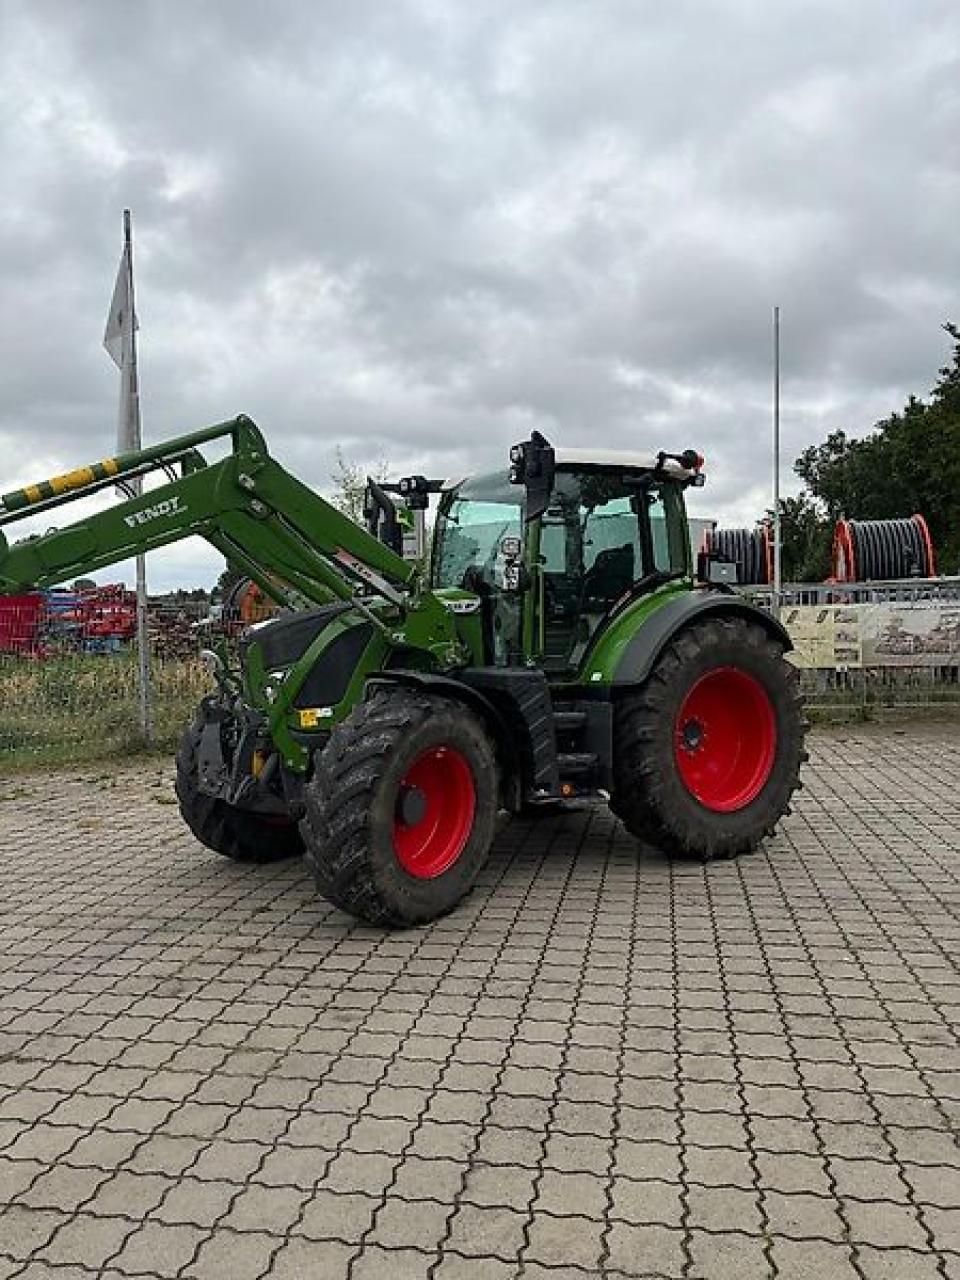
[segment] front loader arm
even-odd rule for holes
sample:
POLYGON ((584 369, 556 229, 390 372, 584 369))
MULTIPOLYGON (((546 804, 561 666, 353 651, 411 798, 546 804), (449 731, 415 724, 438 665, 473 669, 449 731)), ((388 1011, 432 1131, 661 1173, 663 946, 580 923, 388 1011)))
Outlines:
POLYGON ((430 635, 432 646, 456 641, 452 620, 440 600, 421 588, 419 571, 286 471, 268 452, 262 436, 251 420, 243 416, 154 447, 109 459, 0 496, 0 595, 54 585, 193 535, 204 537, 281 604, 322 603, 333 597, 354 602, 365 588, 385 598, 403 613, 417 614, 419 635, 430 635), (169 482, 63 527, 8 545, 2 526, 161 469, 171 477, 169 482), (199 451, 201 445, 229 436, 232 452, 210 464, 199 451))

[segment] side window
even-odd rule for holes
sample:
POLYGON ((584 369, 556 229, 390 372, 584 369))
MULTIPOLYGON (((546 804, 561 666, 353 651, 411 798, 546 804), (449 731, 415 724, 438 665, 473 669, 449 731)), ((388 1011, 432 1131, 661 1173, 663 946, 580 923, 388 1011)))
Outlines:
POLYGON ((566 549, 567 527, 561 520, 552 519, 549 515, 544 517, 541 527, 540 550, 544 572, 551 574, 565 574, 567 570, 567 560, 566 549))
POLYGON ((671 571, 674 567, 670 544, 664 499, 660 491, 652 491, 650 495, 649 515, 653 561, 651 570, 671 571))
POLYGON ((642 553, 638 518, 627 496, 612 499, 583 513, 583 556, 586 608, 593 610, 604 610, 627 591, 642 572, 642 553))
POLYGON ((681 491, 675 485, 666 485, 662 491, 652 491, 649 512, 652 550, 654 559, 652 568, 670 572, 688 572, 690 568, 690 553, 689 536, 684 515, 681 491))

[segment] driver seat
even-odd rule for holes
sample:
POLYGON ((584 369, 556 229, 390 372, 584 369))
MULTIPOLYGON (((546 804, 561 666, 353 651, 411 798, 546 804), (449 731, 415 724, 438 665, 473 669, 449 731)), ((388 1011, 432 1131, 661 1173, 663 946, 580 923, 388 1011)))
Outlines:
POLYGON ((634 547, 630 542, 619 547, 609 548, 599 552, 594 563, 584 576, 583 594, 584 608, 590 612, 605 611, 631 587, 635 579, 634 566, 634 547))

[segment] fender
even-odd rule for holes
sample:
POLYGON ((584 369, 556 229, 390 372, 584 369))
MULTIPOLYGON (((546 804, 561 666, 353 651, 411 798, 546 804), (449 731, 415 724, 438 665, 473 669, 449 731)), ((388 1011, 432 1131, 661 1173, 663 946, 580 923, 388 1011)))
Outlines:
POLYGON ((386 669, 372 674, 366 681, 366 689, 385 684, 401 684, 464 703, 477 713, 488 729, 503 764, 503 787, 520 779, 521 762, 511 733, 501 713, 483 693, 463 682, 447 676, 411 669, 386 669))
POLYGON ((742 617, 764 628, 772 638, 783 645, 785 652, 793 648, 789 634, 776 618, 732 593, 713 591, 690 591, 672 597, 647 618, 627 645, 618 664, 611 683, 615 687, 641 683, 647 679, 664 649, 678 632, 701 618, 720 616, 742 617))

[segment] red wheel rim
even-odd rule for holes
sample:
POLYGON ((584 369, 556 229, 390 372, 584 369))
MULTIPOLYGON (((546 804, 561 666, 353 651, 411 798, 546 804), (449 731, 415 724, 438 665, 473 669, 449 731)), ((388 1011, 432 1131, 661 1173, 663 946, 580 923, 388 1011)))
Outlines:
POLYGON ((401 780, 396 803, 393 833, 393 845, 400 865, 412 876, 425 879, 435 878, 449 869, 461 855, 472 829, 476 804, 474 780, 469 764, 460 752, 450 746, 439 746, 427 750, 415 759, 401 780))
POLYGON ((754 676, 734 667, 720 667, 701 676, 686 694, 676 719, 674 752, 678 773, 689 792, 705 807, 716 812, 734 812, 747 806, 760 794, 769 779, 776 754, 777 734, 773 708, 766 690, 754 676))

